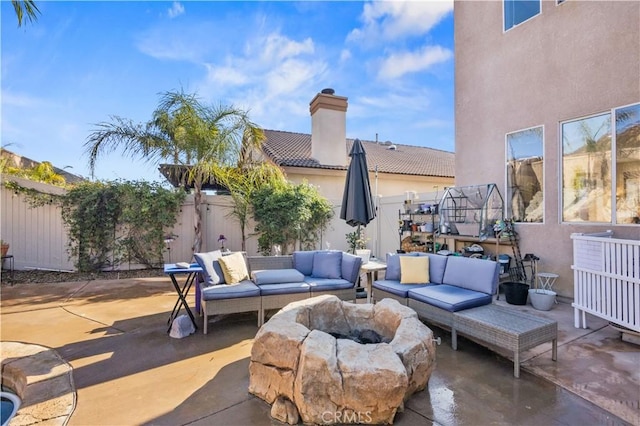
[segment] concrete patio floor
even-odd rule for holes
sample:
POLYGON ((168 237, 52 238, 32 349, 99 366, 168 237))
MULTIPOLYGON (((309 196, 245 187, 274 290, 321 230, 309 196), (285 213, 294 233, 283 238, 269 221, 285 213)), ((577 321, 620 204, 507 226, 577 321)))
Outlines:
MULTIPOLYGON (((266 425, 280 424, 269 417, 270 406, 248 393, 248 369, 252 340, 257 330, 256 314, 229 315, 217 318, 206 337, 200 330, 185 339, 173 339, 167 335, 167 318, 177 298, 168 278, 79 282, 56 284, 22 284, 11 287, 2 283, 0 320, 3 360, 16 355, 6 341, 45 346, 71 366, 72 385, 75 391, 70 415, 35 418, 32 423, 83 425, 122 425, 145 424, 172 425, 266 425)), ((404 412, 397 414, 394 424, 480 425, 497 424, 542 425, 640 425, 640 346, 621 341, 619 334, 600 319, 591 318, 587 330, 573 328, 573 311, 569 304, 561 303, 548 312, 535 311, 530 305, 509 307, 556 319, 559 324, 558 362, 551 361, 549 342, 526 353, 520 379, 514 378, 511 360, 464 338, 460 339, 458 351, 451 351, 449 332, 432 326, 435 335, 443 338, 437 349, 437 365, 426 390, 415 395, 407 402, 404 412)), ((25 405, 42 403, 56 395, 56 389, 42 390, 48 386, 59 386, 51 376, 55 369, 42 364, 38 376, 31 377, 34 386, 25 397, 25 405)))

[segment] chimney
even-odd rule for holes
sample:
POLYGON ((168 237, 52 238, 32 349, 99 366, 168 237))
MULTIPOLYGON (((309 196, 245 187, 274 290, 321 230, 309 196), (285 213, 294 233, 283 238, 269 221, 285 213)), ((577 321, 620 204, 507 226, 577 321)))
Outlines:
POLYGON ((346 150, 346 114, 348 103, 346 97, 336 96, 334 89, 324 89, 316 95, 310 103, 310 110, 312 122, 312 138, 311 157, 323 165, 344 166, 348 165, 348 156, 346 150))

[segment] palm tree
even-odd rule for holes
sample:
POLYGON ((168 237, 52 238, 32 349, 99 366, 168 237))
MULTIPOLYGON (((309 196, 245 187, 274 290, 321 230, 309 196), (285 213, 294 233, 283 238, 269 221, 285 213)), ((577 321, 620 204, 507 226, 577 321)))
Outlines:
POLYGON ((33 0, 11 0, 18 20, 18 26, 20 27, 25 19, 26 18, 30 22, 37 20, 37 16, 40 12, 37 6, 33 0))
POLYGON ((195 237, 192 248, 194 252, 200 251, 202 243, 202 217, 201 208, 203 183, 216 179, 226 167, 236 167, 243 151, 249 147, 259 147, 264 139, 263 131, 250 121, 246 113, 236 108, 223 106, 205 106, 200 102, 195 94, 186 94, 180 90, 163 94, 151 120, 147 123, 135 124, 130 120, 115 116, 111 116, 111 122, 102 122, 95 126, 99 127, 90 134, 85 145, 86 152, 89 157, 89 165, 93 174, 97 159, 100 155, 120 149, 124 155, 133 158, 140 158, 154 164, 168 161, 187 167, 188 172, 184 174, 184 183, 194 187, 194 223, 195 237))

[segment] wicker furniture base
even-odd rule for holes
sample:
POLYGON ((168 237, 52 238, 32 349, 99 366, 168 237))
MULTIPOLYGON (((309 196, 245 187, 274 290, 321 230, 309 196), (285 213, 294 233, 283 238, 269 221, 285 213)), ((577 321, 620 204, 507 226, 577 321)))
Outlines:
POLYGON ((261 310, 262 312, 261 299, 259 295, 255 297, 233 298, 227 299, 205 300, 202 301, 202 309, 201 311, 204 318, 203 334, 208 334, 208 320, 211 315, 231 314, 255 311, 258 316, 258 326, 262 326, 261 310))
POLYGON ((372 303, 376 303, 380 301, 385 298, 393 299, 397 301, 404 306, 408 306, 409 299, 405 297, 402 297, 392 293, 379 289, 374 289, 372 288, 367 290, 372 292, 372 303))
POLYGON ((519 378, 520 362, 520 356, 521 352, 546 342, 552 342, 552 360, 557 361, 557 322, 555 321, 520 312, 492 304, 453 313, 452 338, 452 349, 457 350, 457 332, 487 343, 513 352, 514 364, 514 377, 519 378))

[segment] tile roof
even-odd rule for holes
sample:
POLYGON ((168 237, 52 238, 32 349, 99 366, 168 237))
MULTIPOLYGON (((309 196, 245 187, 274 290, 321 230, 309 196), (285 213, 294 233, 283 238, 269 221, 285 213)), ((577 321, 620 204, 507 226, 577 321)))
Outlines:
MULTIPOLYGON (((367 163, 370 171, 374 171, 376 164, 380 173, 389 173, 411 175, 447 177, 454 177, 454 153, 446 151, 425 147, 395 144, 396 150, 389 149, 389 145, 360 139, 367 154, 367 163)), ((267 139, 263 144, 263 151, 273 162, 282 167, 299 167, 343 170, 347 167, 323 165, 311 157, 311 135, 307 134, 273 130, 263 130, 267 139)), ((346 139, 346 153, 349 153, 353 144, 353 139, 346 139)))

